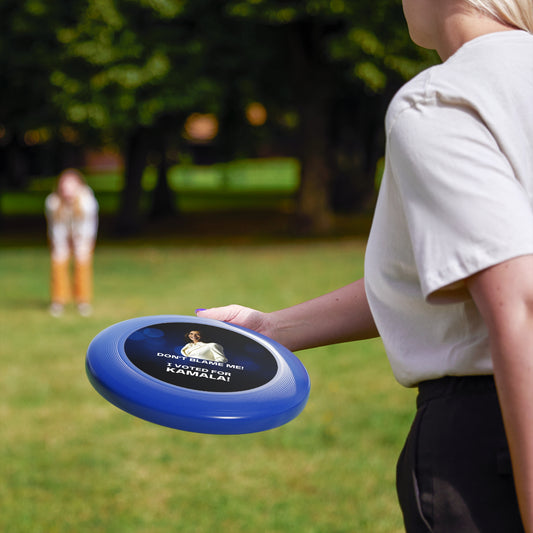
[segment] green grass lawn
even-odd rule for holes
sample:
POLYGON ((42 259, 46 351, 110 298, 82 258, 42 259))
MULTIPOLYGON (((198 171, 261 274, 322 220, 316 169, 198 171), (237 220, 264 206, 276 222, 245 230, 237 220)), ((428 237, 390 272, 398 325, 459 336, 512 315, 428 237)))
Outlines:
POLYGON ((302 414, 286 426, 262 433, 238 436, 199 435, 160 427, 127 415, 104 400, 92 389, 85 375, 84 358, 89 341, 103 328, 131 317, 158 314, 193 314, 194 309, 237 302, 268 311, 295 303, 349 282, 361 275, 364 242, 350 239, 327 242, 309 242, 239 246, 98 245, 95 262, 95 312, 91 318, 81 318, 71 309, 58 320, 48 315, 48 254, 45 246, 8 247, 0 251, 0 416, 2 431, 0 450, 0 531, 11 533, 164 533, 251 532, 354 533, 398 533, 403 530, 394 488, 394 465, 414 410, 414 393, 399 386, 393 379, 380 340, 327 347, 298 353, 308 369, 312 384, 310 399, 302 414))

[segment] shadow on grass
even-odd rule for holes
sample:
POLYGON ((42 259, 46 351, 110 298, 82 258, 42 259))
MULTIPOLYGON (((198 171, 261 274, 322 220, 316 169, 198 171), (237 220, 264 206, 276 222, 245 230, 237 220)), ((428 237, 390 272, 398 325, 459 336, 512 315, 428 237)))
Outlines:
MULTIPOLYGON (((240 245, 285 242, 319 239, 360 238, 366 239, 370 228, 371 214, 339 215, 335 217, 333 228, 327 234, 315 235, 300 231, 295 224, 293 215, 277 211, 253 210, 247 211, 204 212, 188 213, 155 220, 146 220, 137 234, 125 236, 117 235, 115 217, 107 214, 100 217, 98 237, 98 244, 115 245, 138 245, 145 244, 168 245, 240 245)), ((28 215, 18 216, 4 216, 0 221, 0 247, 11 247, 47 245, 45 216, 28 215)))

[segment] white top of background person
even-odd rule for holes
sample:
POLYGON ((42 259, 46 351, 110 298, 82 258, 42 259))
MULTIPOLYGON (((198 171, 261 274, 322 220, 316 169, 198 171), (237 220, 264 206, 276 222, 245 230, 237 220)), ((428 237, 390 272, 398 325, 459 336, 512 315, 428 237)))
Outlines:
POLYGON ((80 172, 75 169, 67 169, 60 174, 56 189, 44 200, 52 262, 51 283, 51 313, 55 316, 62 314, 63 306, 70 300, 71 292, 68 268, 70 259, 74 256, 74 297, 81 314, 86 315, 91 313, 92 285, 92 260, 98 225, 98 204, 91 189, 85 182, 80 172))
POLYGON ((81 259, 92 253, 96 236, 98 223, 98 204, 90 187, 87 186, 80 172, 74 169, 67 169, 60 174, 56 190, 46 197, 45 204, 45 209, 48 222, 48 231, 53 257, 58 260, 64 260, 70 257, 71 253, 81 259))
POLYGON ((201 332, 194 330, 188 333, 187 337, 192 341, 184 346, 181 351, 181 354, 187 357, 209 360, 219 362, 227 362, 227 358, 225 356, 223 348, 220 344, 214 343, 206 343, 201 340, 201 332))
POLYGON ((404 0, 404 10, 412 39, 421 46, 437 50, 444 63, 426 71, 407 84, 394 99, 387 114, 387 164, 368 247, 364 279, 310 301, 279 311, 264 313, 239 306, 230 306, 198 312, 199 316, 225 320, 265 333, 293 350, 371 337, 381 333, 397 379, 406 385, 448 374, 459 375, 494 373, 512 457, 515 483, 526 532, 533 532, 533 146, 533 6, 531 0, 404 0))

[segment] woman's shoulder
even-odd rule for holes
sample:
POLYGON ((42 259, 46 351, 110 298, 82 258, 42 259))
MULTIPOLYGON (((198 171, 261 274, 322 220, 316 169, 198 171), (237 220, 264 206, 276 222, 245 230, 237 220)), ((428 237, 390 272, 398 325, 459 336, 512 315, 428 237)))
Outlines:
POLYGON ((396 93, 389 104, 386 116, 386 131, 389 132, 398 119, 404 112, 422 105, 427 101, 428 95, 428 88, 435 74, 435 71, 443 65, 435 65, 421 72, 403 85, 396 93))
POLYGON ((402 86, 391 101, 386 115, 387 132, 390 132, 400 117, 411 114, 405 112, 411 110, 422 110, 426 107, 454 107, 469 108, 481 116, 492 113, 502 98, 512 101, 520 101, 530 97, 533 80, 533 36, 523 31, 512 31, 485 35, 468 42, 446 61, 423 71, 402 86), (532 52, 523 55, 524 47, 532 52))

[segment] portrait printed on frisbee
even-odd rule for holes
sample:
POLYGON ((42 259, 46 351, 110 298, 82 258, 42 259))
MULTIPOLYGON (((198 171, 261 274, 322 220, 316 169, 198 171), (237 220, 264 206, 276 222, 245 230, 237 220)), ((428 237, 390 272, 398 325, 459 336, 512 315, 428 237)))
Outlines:
POLYGON ((203 359, 220 362, 227 362, 227 358, 225 356, 223 347, 219 344, 212 342, 207 343, 203 341, 204 338, 201 331, 192 330, 186 335, 186 339, 191 340, 181 350, 181 354, 184 356, 199 359, 203 359))

